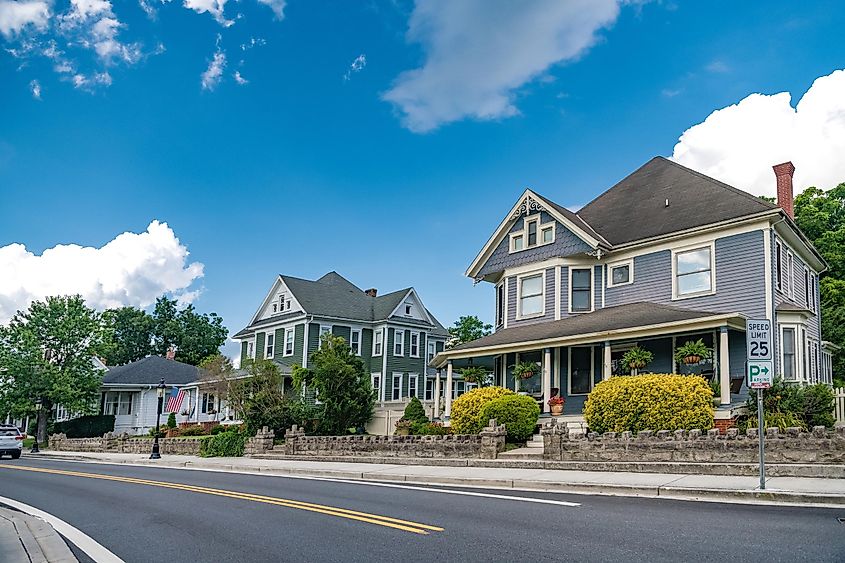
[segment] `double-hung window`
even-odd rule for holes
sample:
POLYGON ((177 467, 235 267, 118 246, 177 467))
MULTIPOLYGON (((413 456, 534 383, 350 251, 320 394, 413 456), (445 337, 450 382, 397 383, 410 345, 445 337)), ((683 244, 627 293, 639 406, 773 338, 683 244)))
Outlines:
POLYGON ((398 330, 394 330, 394 356, 404 356, 404 331, 398 330))
POLYGON ((247 357, 250 358, 254 358, 254 343, 255 342, 251 341, 247 343, 247 357))
POLYGON ((787 268, 785 280, 786 286, 786 290, 791 299, 795 298, 794 269, 794 261, 793 254, 789 251, 787 251, 786 262, 786 268, 787 268))
POLYGON ((105 408, 105 414, 110 415, 127 415, 132 414, 132 397, 133 393, 129 392, 109 392, 106 397, 105 408))
POLYGON ((408 395, 409 398, 418 397, 418 374, 409 374, 408 395))
POLYGON ((803 272, 804 276, 803 281, 804 285, 804 289, 805 305, 808 310, 811 310, 811 286, 809 269, 805 266, 803 272))
POLYGON ((426 378, 425 386, 424 401, 432 401, 434 396, 434 392, 435 384, 434 380, 430 378, 426 378))
POLYGON ((544 276, 543 273, 524 277, 519 279, 519 313, 520 317, 528 317, 542 315, 544 311, 544 276))
POLYGON ((796 380, 796 333, 794 328, 790 327, 783 327, 782 332, 782 355, 783 377, 786 380, 796 380))
POLYGON ((707 294, 713 292, 713 246, 707 246, 699 248, 677 252, 674 255, 675 265, 675 297, 683 297, 707 294))
POLYGON ((265 359, 272 359, 274 355, 274 351, 275 337, 274 333, 266 333, 265 354, 265 359))
POLYGON ((420 358, 419 351, 420 332, 410 332, 410 340, 409 357, 416 358, 420 358))
POLYGON ((592 288, 592 268, 570 268, 570 312, 589 312, 593 309, 592 288))
POLYGON ((350 335, 350 347, 353 353, 357 356, 361 356, 361 349, 360 345, 361 337, 361 329, 352 329, 350 335))
POLYGON ((216 412, 215 399, 215 395, 212 393, 203 393, 202 396, 201 409, 201 413, 206 414, 210 414, 216 412))
POLYGON ((427 344, 427 363, 430 363, 432 361, 436 354, 436 347, 435 342, 429 340, 427 344))
POLYGON ((403 377, 402 373, 394 373, 392 377, 392 391, 391 398, 393 401, 397 401, 401 399, 402 395, 402 381, 403 377))
POLYGON ((294 353, 294 340, 295 332, 293 328, 289 328, 285 330, 285 343, 284 356, 292 356, 294 353))
POLYGON ((371 373, 371 381, 372 389, 374 390, 377 401, 381 401, 381 373, 371 373))
POLYGON ((817 277, 814 273, 811 277, 811 286, 810 290, 811 294, 809 302, 810 302, 811 307, 810 307, 813 312, 817 312, 817 298, 818 284, 817 277))
POLYGON ((373 349, 372 356, 381 356, 383 352, 384 329, 378 329, 374 332, 373 345, 373 349))

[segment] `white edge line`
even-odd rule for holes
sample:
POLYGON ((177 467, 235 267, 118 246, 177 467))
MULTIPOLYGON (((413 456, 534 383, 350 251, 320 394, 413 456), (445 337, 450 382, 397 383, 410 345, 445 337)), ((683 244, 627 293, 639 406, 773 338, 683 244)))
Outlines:
MULTIPOLYGON (((139 467, 223 473, 231 473, 269 477, 278 477, 339 483, 411 490, 487 498, 571 507, 580 507, 581 503, 548 499, 541 499, 530 497, 525 497, 440 488, 448 485, 436 485, 437 488, 366 480, 348 479, 277 473, 266 471, 237 471, 222 469, 181 466, 183 467, 162 466, 140 463, 129 463, 102 461, 76 460, 65 459, 59 460, 54 458, 49 461, 57 461, 73 463, 139 467)), ((554 494, 559 494, 555 491, 541 491, 530 489, 510 489, 531 492, 546 492, 554 494)), ((490 488, 477 485, 465 485, 466 488, 490 488)))
POLYGON ((89 536, 66 522, 53 515, 31 506, 9 498, 0 496, 0 502, 27 514, 41 519, 49 524, 60 534, 75 545, 97 563, 125 563, 120 558, 89 536))

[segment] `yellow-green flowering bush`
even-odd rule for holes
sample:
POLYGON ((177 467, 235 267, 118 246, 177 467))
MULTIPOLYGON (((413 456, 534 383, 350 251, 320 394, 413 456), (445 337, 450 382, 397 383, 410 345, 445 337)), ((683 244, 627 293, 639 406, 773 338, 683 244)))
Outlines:
POLYGON ((540 409, 536 401, 530 396, 512 394, 503 396, 486 403, 482 408, 479 416, 482 421, 488 421, 496 418, 497 424, 505 424, 508 442, 522 442, 531 438, 534 433, 540 413, 540 409))
POLYGON ((483 407, 489 402, 502 396, 516 394, 512 391, 502 387, 492 386, 478 388, 463 394, 452 403, 451 414, 451 427, 454 434, 477 434, 487 424, 488 420, 482 420, 480 414, 483 407))
POLYGON ((610 431, 614 432, 647 430, 710 429, 714 424, 712 401, 713 394, 706 380, 696 375, 651 374, 651 375, 614 377, 596 385, 585 404, 584 415, 590 430, 601 433, 610 431))

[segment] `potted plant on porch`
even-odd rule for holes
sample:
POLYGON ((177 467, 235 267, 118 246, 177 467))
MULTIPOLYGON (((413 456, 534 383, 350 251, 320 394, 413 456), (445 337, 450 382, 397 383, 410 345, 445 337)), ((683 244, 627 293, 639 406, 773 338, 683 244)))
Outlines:
POLYGON ((478 384, 480 386, 485 386, 488 378, 487 370, 485 368, 478 366, 468 366, 461 369, 460 372, 465 382, 478 384))
POLYGON ((511 367, 515 378, 526 380, 532 378, 535 373, 539 372, 540 366, 535 362, 520 362, 511 367))
POLYGON ((675 351, 675 358, 679 363, 683 363, 688 365, 697 364, 702 361, 712 357, 712 350, 704 343, 702 339, 695 341, 687 341, 675 351))
POLYGON ((646 367, 646 365, 652 361, 654 357, 652 352, 638 346, 634 346, 623 355, 622 364, 630 370, 632 374, 636 374, 637 371, 646 367))
POLYGON ((394 434, 402 436, 403 435, 409 435, 412 425, 412 421, 404 418, 400 418, 395 424, 395 430, 394 434))
POLYGON ((565 402, 564 398, 558 395, 557 395, 548 399, 548 404, 550 408, 551 415, 555 416, 562 415, 565 402))

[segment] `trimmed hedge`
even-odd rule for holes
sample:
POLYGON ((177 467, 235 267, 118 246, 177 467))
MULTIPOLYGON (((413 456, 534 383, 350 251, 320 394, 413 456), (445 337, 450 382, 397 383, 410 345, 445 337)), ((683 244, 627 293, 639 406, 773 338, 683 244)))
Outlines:
POLYGON ((540 413, 540 409, 535 399, 531 397, 522 395, 506 395, 485 404, 480 411, 480 419, 485 420, 496 419, 497 424, 504 424, 507 432, 507 441, 514 442, 522 442, 530 438, 534 433, 540 413))
POLYGON ((712 402, 713 393, 705 379, 696 375, 653 374, 634 376, 617 376, 597 384, 585 403, 584 415, 590 430, 598 433, 648 430, 709 429, 714 426, 712 402))
POLYGON ((247 434, 233 430, 222 432, 202 439, 200 450, 201 457, 243 457, 247 434))
POLYGON ((483 407, 491 401, 506 395, 516 395, 513 391, 500 387, 493 386, 474 389, 460 396, 452 403, 451 414, 451 427, 454 434, 478 434, 488 421, 481 418, 480 414, 483 407))
POLYGON ((85 438, 100 437, 109 432, 113 432, 115 424, 115 415, 88 415, 67 421, 54 423, 53 428, 51 433, 58 434, 64 434, 69 438, 85 438))

